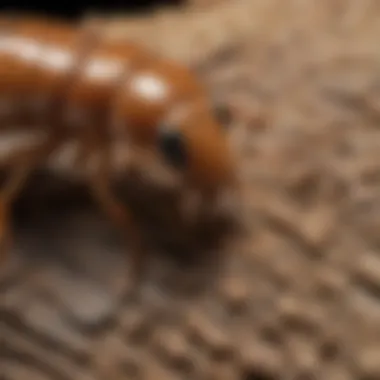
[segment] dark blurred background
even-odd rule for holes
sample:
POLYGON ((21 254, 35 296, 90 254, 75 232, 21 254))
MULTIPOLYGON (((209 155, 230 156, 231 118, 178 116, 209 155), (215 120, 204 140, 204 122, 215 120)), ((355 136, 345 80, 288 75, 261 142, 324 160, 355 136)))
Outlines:
POLYGON ((30 2, 26 0, 9 0, 7 1, 0 1, 0 11, 22 11, 55 16, 71 19, 75 19, 79 18, 86 12, 107 14, 120 12, 127 13, 140 13, 152 11, 156 8, 164 6, 178 6, 186 0, 112 0, 72 1, 50 1, 43 0, 30 2))

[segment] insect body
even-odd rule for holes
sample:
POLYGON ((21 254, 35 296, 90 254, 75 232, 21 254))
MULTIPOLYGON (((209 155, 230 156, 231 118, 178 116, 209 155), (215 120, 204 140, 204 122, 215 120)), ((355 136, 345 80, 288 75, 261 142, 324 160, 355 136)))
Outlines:
POLYGON ((128 141, 129 147, 154 150, 169 165, 180 173, 185 184, 199 190, 204 195, 214 194, 220 188, 234 182, 234 165, 227 143, 224 128, 214 106, 203 87, 189 70, 173 62, 165 60, 131 43, 105 40, 98 36, 95 28, 36 18, 19 17, 0 20, 0 131, 9 128, 16 128, 43 131, 47 138, 31 148, 15 151, 5 158, 7 166, 10 170, 9 180, 0 191, 0 242, 3 248, 10 237, 8 208, 32 171, 71 138, 80 144, 80 163, 85 163, 94 156, 98 158, 95 169, 89 176, 88 185, 99 204, 112 221, 122 230, 134 248, 136 258, 142 257, 143 249, 139 231, 128 208, 117 200, 110 188, 110 174, 112 167, 110 156, 111 144, 115 139, 128 141))

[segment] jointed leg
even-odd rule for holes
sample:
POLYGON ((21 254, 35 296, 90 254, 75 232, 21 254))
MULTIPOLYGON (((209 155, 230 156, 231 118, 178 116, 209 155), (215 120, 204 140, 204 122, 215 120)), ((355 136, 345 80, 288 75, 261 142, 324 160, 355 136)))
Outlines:
POLYGON ((31 147, 15 150, 3 158, 2 159, 4 166, 9 167, 10 172, 8 180, 0 189, 0 261, 4 261, 6 257, 6 254, 11 244, 10 217, 10 208, 14 200, 23 188, 25 183, 28 179, 37 165, 57 147, 58 141, 57 139, 49 139, 31 147))
POLYGON ((103 211, 114 225, 122 232, 124 238, 126 238, 132 252, 131 260, 132 274, 135 280, 139 280, 143 270, 145 254, 142 237, 138 226, 131 212, 116 196, 111 188, 110 173, 111 165, 109 147, 104 146, 97 152, 98 163, 97 161, 95 172, 91 174, 90 181, 90 189, 95 199, 103 211))

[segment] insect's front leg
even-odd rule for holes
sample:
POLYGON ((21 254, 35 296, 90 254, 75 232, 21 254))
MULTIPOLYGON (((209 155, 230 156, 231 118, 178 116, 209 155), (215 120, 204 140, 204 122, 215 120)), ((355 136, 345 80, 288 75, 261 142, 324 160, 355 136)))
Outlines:
POLYGON ((0 187, 0 261, 4 262, 7 253, 11 245, 10 210, 13 202, 22 190, 26 182, 29 178, 34 170, 49 154, 53 152, 60 142, 60 139, 53 137, 48 137, 47 139, 30 147, 15 150, 1 158, 0 165, 9 168, 9 179, 0 187))
POLYGON ((143 240, 140 229, 130 209, 120 201, 112 189, 110 176, 111 170, 111 162, 110 147, 103 143, 102 146, 98 146, 97 152, 93 152, 96 156, 96 162, 90 174, 89 181, 89 186, 94 199, 105 214, 121 233, 126 242, 131 248, 132 254, 131 259, 132 281, 138 281, 143 271, 145 255, 145 250, 143 246, 143 240))

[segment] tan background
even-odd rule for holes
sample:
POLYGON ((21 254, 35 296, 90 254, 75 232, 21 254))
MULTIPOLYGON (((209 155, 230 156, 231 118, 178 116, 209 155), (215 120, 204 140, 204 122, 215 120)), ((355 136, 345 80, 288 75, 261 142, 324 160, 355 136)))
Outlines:
MULTIPOLYGON (((8 380, 157 379, 280 380, 284 379, 367 380, 380 378, 380 256, 379 252, 380 116, 380 7, 378 1, 333 1, 236 0, 215 2, 209 5, 195 0, 191 10, 164 11, 150 18, 138 20, 111 19, 107 31, 112 38, 130 36, 149 47, 195 67, 213 92, 220 94, 234 107, 234 121, 231 127, 231 143, 238 154, 245 190, 244 234, 229 236, 220 247, 206 250, 199 239, 193 247, 202 256, 217 259, 209 262, 181 263, 158 252, 165 229, 172 232, 170 224, 162 223, 162 233, 153 240, 148 274, 140 292, 126 293, 126 258, 116 234, 82 192, 61 183, 57 188, 49 178, 37 178, 16 211, 16 244, 10 269, 2 270, 0 284, 0 378, 8 380)), ((175 257, 184 256, 186 244, 171 247, 175 257)), ((168 198, 160 204, 163 210, 171 203, 168 198)))

